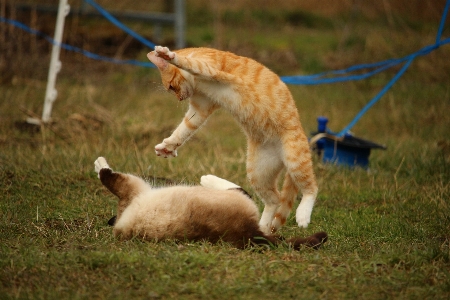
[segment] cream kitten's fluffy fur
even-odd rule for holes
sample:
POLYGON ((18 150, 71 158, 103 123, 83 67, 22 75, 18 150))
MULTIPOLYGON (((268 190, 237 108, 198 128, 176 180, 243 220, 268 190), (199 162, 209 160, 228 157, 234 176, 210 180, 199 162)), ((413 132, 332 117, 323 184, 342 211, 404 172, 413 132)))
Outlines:
MULTIPOLYGON (((201 181, 201 186, 175 186, 163 188, 153 188, 142 179, 133 175, 113 172, 104 158, 100 156, 95 162, 95 170, 104 186, 119 198, 118 208, 113 230, 115 236, 124 239, 138 237, 147 240, 163 240, 167 239, 200 241, 205 240, 215 243, 221 240, 230 243, 236 247, 241 248, 254 244, 276 244, 280 242, 279 237, 264 234, 260 229, 258 224, 259 214, 257 206, 240 187, 230 182, 212 175, 202 176, 201 181)), ((293 238, 285 241, 295 249, 299 249, 304 244, 311 247, 318 248, 327 238, 326 233, 322 232, 306 238, 293 238)))

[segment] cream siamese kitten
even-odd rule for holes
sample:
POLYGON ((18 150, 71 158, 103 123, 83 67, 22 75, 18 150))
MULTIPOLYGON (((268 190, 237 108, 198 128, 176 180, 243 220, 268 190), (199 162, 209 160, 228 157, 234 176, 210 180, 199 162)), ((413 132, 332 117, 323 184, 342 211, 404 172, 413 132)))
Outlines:
MULTIPOLYGON (((165 239, 198 241, 205 240, 214 243, 221 240, 241 249, 256 244, 276 245, 281 241, 279 237, 265 234, 260 228, 258 208, 245 191, 235 184, 212 175, 201 176, 201 186, 174 186, 162 188, 155 188, 151 186, 142 179, 133 175, 114 172, 103 157, 99 157, 94 163, 96 171, 103 185, 119 198, 117 213, 117 217, 111 219, 109 223, 114 226, 113 231, 114 235, 122 239, 128 239, 136 237, 152 241, 160 241, 165 239)), ((327 233, 320 232, 306 238, 294 238, 284 241, 298 251, 303 245, 318 249, 327 239, 327 233)))

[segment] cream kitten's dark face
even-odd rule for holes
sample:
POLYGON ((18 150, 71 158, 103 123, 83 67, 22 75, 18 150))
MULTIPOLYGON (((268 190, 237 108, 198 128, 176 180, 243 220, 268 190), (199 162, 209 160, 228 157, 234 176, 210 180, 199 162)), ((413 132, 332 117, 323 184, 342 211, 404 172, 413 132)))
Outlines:
POLYGON ((172 93, 181 101, 186 99, 192 96, 194 91, 194 78, 191 74, 176 67, 160 57, 156 56, 154 51, 151 51, 147 56, 151 62, 155 64, 158 68, 160 72, 163 85, 167 91, 172 93))

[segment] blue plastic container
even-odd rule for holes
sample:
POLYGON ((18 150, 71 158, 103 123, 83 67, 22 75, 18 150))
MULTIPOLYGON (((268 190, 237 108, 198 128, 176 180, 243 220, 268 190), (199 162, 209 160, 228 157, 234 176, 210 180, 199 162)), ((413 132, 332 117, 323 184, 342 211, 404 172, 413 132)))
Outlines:
MULTIPOLYGON (((316 152, 322 157, 322 161, 326 163, 331 163, 350 167, 354 167, 358 166, 367 169, 369 165, 369 158, 371 149, 386 149, 386 147, 367 140, 355 137, 347 133, 342 140, 339 140, 329 133, 327 135, 319 139, 316 143, 316 152)), ((329 120, 324 117, 318 117, 318 133, 314 134, 326 133, 326 124, 329 120)))

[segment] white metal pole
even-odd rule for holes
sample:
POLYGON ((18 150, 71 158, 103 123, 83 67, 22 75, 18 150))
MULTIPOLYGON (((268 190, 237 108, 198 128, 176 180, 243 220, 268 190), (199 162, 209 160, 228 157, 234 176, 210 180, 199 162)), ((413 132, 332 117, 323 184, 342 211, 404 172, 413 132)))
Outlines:
POLYGON ((54 36, 54 42, 52 49, 51 58, 48 76, 48 80, 46 90, 44 106, 42 116, 42 122, 46 123, 50 121, 51 112, 53 103, 57 96, 57 90, 55 89, 55 85, 57 74, 61 69, 61 62, 59 59, 62 40, 64 28, 64 24, 65 18, 70 11, 70 7, 67 0, 60 0, 59 5, 54 36))

